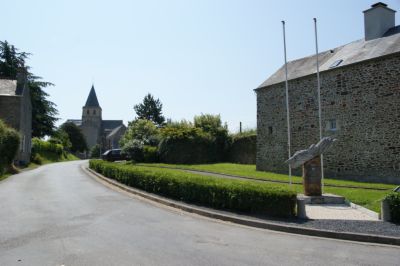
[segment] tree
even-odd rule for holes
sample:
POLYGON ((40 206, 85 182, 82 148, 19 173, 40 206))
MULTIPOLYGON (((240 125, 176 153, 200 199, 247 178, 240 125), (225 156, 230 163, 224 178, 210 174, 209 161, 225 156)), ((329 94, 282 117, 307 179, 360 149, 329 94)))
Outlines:
POLYGON ((53 86, 53 84, 41 80, 41 78, 29 72, 30 67, 25 64, 26 59, 29 57, 30 53, 20 52, 12 45, 10 45, 7 41, 1 42, 0 40, 0 77, 12 79, 17 79, 17 73, 19 72, 27 74, 27 82, 31 92, 32 112, 32 133, 33 137, 42 137, 53 134, 55 129, 55 122, 59 119, 55 118, 58 113, 55 104, 47 99, 48 95, 43 89, 49 86, 53 86))
POLYGON ((80 128, 73 123, 71 122, 66 122, 60 126, 60 129, 64 131, 68 134, 69 139, 71 143, 71 152, 75 153, 76 152, 83 152, 87 150, 87 144, 84 136, 80 128))
POLYGON ((129 123, 128 129, 126 131, 123 137, 121 138, 120 143, 121 147, 123 147, 128 141, 133 140, 138 140, 144 143, 144 145, 150 145, 154 146, 158 145, 159 134, 159 130, 154 124, 152 121, 142 119, 138 119, 129 123))
POLYGON ((134 106, 134 109, 137 115, 138 120, 139 119, 143 119, 153 121, 157 126, 161 126, 164 124, 165 120, 164 116, 162 114, 162 104, 159 99, 154 99, 154 97, 149 93, 144 97, 143 102, 139 104, 134 106))

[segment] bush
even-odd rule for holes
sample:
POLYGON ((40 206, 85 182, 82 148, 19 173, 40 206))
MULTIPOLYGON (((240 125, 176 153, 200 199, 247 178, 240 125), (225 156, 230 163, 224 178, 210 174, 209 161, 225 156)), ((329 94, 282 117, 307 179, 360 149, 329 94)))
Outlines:
POLYGON ((153 122, 148 120, 142 119, 138 119, 129 123, 128 128, 123 136, 120 141, 120 146, 122 147, 131 140, 137 140, 141 141, 145 145, 157 146, 159 142, 159 131, 153 122))
POLYGON ((237 134, 232 137, 232 142, 229 149, 228 158, 229 162, 247 164, 256 164, 256 150, 257 134, 237 134))
POLYGON ((34 164, 42 165, 43 163, 43 158, 39 155, 41 154, 36 153, 35 154, 31 154, 31 162, 36 163, 34 164))
POLYGON ((91 148, 90 153, 90 158, 100 158, 101 154, 100 153, 100 146, 101 145, 97 144, 91 148))
POLYGON ((90 168, 108 177, 130 186, 185 202, 198 204, 218 209, 227 209, 241 212, 261 214, 280 217, 290 217, 295 215, 296 197, 295 191, 285 189, 268 184, 263 184, 252 182, 223 179, 214 177, 197 175, 177 170, 163 169, 111 163, 98 160, 90 160, 90 168))
POLYGON ((19 133, 15 130, 9 127, 7 127, 0 119, 0 174, 2 174, 3 173, 5 168, 7 168, 11 167, 15 157, 16 157, 20 144, 20 137, 19 133))
POLYGON ((159 154, 161 162, 177 164, 190 164, 216 162, 217 158, 217 149, 214 140, 210 134, 204 133, 201 129, 192 127, 167 127, 162 129, 162 140, 159 145, 159 154))
POLYGON ((143 161, 146 163, 155 163, 159 162, 158 155, 158 151, 157 147, 156 147, 145 145, 143 150, 143 154, 144 156, 143 161))
POLYGON ((64 154, 64 150, 62 145, 60 144, 56 144, 48 141, 44 141, 37 138, 33 138, 32 141, 32 154, 36 154, 36 153, 40 154, 47 153, 51 153, 59 157, 62 157, 64 154))
POLYGON ((135 162, 143 162, 144 160, 144 147, 143 142, 133 139, 135 140, 130 140, 124 144, 124 145, 122 148, 122 153, 128 156, 128 158, 135 162))
POLYGON ((396 192, 393 192, 386 196, 385 200, 387 200, 389 204, 390 213, 391 217, 391 221, 395 223, 400 223, 400 193, 396 192))

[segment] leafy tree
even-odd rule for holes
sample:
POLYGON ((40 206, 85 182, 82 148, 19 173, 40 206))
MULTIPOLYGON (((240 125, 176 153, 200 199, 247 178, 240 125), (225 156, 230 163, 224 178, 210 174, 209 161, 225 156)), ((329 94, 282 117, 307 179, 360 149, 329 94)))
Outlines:
POLYGON ((219 131, 223 130, 227 131, 226 127, 223 127, 220 115, 204 114, 199 115, 201 116, 195 116, 194 119, 194 126, 198 128, 200 128, 205 132, 207 132, 213 135, 214 135, 219 131))
POLYGON ((154 97, 149 93, 144 97, 143 102, 139 104, 134 106, 134 109, 137 115, 138 120, 139 119, 144 119, 148 120, 153 121, 156 125, 161 126, 164 124, 165 120, 164 116, 162 114, 162 104, 159 99, 154 99, 154 97))
POLYGON ((30 53, 20 52, 12 45, 10 45, 7 41, 1 42, 0 40, 0 77, 4 78, 15 79, 17 78, 17 73, 22 72, 27 74, 27 81, 31 91, 32 113, 32 133, 33 137, 42 137, 53 134, 55 129, 55 123, 58 119, 56 117, 57 113, 56 105, 47 99, 48 95, 43 89, 54 84, 44 81, 39 77, 29 72, 30 67, 26 66, 25 62, 28 58, 30 53))
POLYGON ((72 144, 69 138, 69 136, 64 130, 58 129, 52 136, 49 140, 50 143, 59 144, 61 144, 65 150, 70 150, 72 146, 72 144))
POLYGON ((71 143, 71 152, 83 152, 87 150, 87 144, 84 136, 80 128, 73 123, 71 122, 66 122, 60 126, 60 129, 64 131, 68 134, 69 139, 71 143))
POLYGON ((128 128, 123 137, 121 138, 120 143, 121 146, 124 146, 128 141, 133 140, 138 140, 144 143, 144 145, 150 145, 154 146, 158 144, 159 135, 159 131, 152 121, 147 120, 143 119, 138 119, 129 123, 128 128))

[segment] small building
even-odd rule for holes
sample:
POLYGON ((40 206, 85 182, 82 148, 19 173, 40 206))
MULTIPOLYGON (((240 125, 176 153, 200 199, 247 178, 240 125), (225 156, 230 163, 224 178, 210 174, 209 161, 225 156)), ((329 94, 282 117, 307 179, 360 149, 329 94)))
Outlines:
POLYGON ((0 79, 0 119, 4 121, 9 126, 15 129, 19 132, 21 139, 20 148, 16 158, 16 163, 24 165, 30 163, 32 130, 32 107, 29 87, 26 81, 26 76, 22 74, 18 74, 17 80, 4 79, 0 79))
MULTIPOLYGON (((323 136, 330 136, 339 140, 324 156, 325 177, 340 178, 369 181, 396 183, 400 182, 400 26, 395 26, 395 12, 382 3, 377 3, 364 12, 365 38, 324 52, 319 54, 321 89, 321 101, 323 136)), ((283 66, 255 90, 257 95, 257 154, 256 165, 258 170, 273 171, 284 173, 288 172, 288 166, 284 163, 287 158, 287 132, 285 82, 285 70, 283 66)), ((319 141, 318 101, 316 67, 316 55, 311 56, 288 62, 288 75, 291 137, 292 141, 292 153, 319 141)))
POLYGON ((113 149, 119 148, 119 141, 125 132, 126 128, 122 120, 102 120, 102 109, 99 104, 95 90, 94 86, 92 86, 89 95, 85 104, 82 109, 82 119, 70 119, 66 122, 72 122, 81 128, 83 134, 84 134, 89 150, 94 146, 98 144, 100 145, 102 150, 113 149))

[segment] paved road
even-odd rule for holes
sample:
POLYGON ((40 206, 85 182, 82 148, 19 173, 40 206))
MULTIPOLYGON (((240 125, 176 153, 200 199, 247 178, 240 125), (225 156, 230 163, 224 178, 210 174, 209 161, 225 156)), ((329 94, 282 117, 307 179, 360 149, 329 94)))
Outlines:
POLYGON ((81 161, 49 165, 11 177, 0 183, 0 265, 156 265, 400 265, 400 248, 364 244, 294 235, 244 227, 216 221, 159 206, 111 189, 89 177, 80 168, 81 161))

